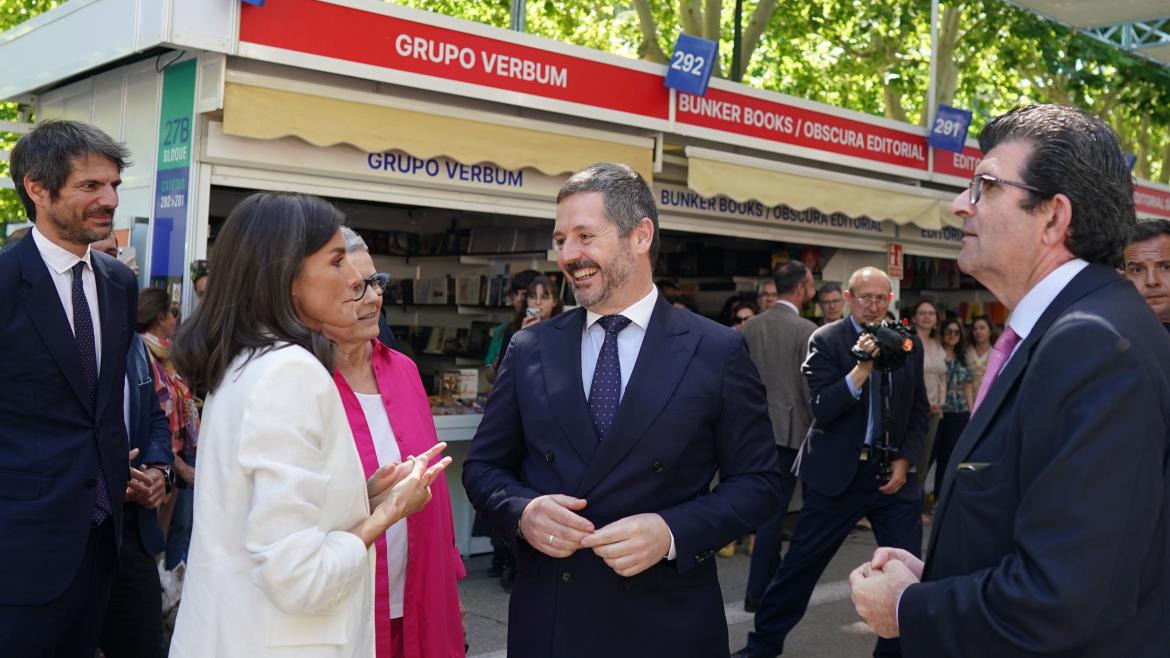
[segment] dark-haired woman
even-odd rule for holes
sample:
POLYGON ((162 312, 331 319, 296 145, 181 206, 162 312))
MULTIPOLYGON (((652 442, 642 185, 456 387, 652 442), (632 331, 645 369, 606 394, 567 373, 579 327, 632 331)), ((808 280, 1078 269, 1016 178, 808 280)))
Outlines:
POLYGON ((176 370, 170 356, 170 346, 179 315, 165 291, 148 287, 139 292, 138 304, 137 329, 147 347, 154 378, 156 392, 169 423, 177 484, 173 497, 161 513, 163 525, 167 530, 166 569, 173 569, 186 559, 190 541, 193 515, 193 498, 194 468, 200 423, 198 401, 185 380, 176 370))
POLYGON ((967 425, 974 400, 973 375, 967 363, 963 326, 957 319, 950 319, 943 323, 941 333, 942 345, 945 353, 946 375, 946 391, 942 417, 939 424, 934 445, 934 460, 937 464, 934 479, 934 492, 941 492, 941 486, 949 459, 959 437, 967 425))
POLYGON ((367 482, 333 378, 333 347, 320 333, 325 325, 350 326, 356 322, 355 301, 363 292, 360 278, 346 257, 339 212, 324 200, 304 195, 263 193, 249 196, 234 209, 220 231, 220 241, 232 248, 216 250, 211 265, 215 271, 202 302, 180 329, 172 344, 172 359, 193 387, 210 391, 204 409, 196 483, 195 520, 182 603, 169 655, 173 658, 327 656, 368 658, 374 655, 372 544, 395 522, 422 508, 430 499, 430 485, 450 460, 426 468, 444 444, 396 467, 380 469, 367 482))
MULTIPOLYGON (((380 466, 393 465, 412 455, 421 454, 438 443, 427 396, 415 364, 407 357, 377 341, 383 297, 389 278, 377 272, 364 239, 345 227, 346 247, 351 261, 364 281, 364 295, 357 303, 357 323, 349 327, 325 326, 324 333, 336 345, 337 357, 333 378, 342 400, 365 473, 372 476, 380 466)), ((374 623, 378 658, 464 658, 464 636, 456 581, 467 574, 455 545, 450 500, 445 479, 439 478, 432 486, 433 502, 408 518, 393 525, 376 543, 374 623)))
POLYGON ((555 317, 564 311, 564 302, 557 293, 551 279, 542 274, 534 278, 529 284, 526 290, 526 299, 527 305, 526 316, 522 324, 522 328, 526 328, 555 317))
POLYGON ((968 367, 971 369, 973 377, 973 390, 978 392, 982 383, 994 342, 997 337, 991 319, 985 315, 981 315, 974 318, 970 332, 970 341, 965 356, 968 367))

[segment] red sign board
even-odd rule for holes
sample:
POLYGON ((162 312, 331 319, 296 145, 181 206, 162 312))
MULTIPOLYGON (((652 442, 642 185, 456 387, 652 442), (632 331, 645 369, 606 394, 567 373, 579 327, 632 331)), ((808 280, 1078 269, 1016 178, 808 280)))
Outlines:
POLYGON ((680 127, 688 125, 737 134, 769 141, 924 171, 928 168, 926 136, 920 132, 890 128, 879 124, 840 116, 808 108, 798 104, 782 102, 780 94, 773 100, 718 88, 713 84, 704 97, 681 93, 677 95, 676 120, 680 127))
POLYGON ((248 5, 241 6, 240 41, 244 42, 475 85, 665 120, 669 112, 669 92, 663 85, 663 75, 592 59, 476 34, 473 30, 457 30, 439 25, 450 20, 436 20, 432 23, 318 0, 268 0, 263 7, 248 5))
POLYGON ((903 276, 903 246, 898 243, 889 243, 888 248, 887 274, 893 279, 901 279, 903 276))
POLYGON ((1170 218, 1170 191, 1163 189, 1140 185, 1135 185, 1135 192, 1134 196, 1136 209, 1140 212, 1170 218))
POLYGON ((954 152, 941 149, 933 149, 933 169, 935 173, 968 180, 973 176, 978 165, 982 158, 982 152, 976 147, 966 146, 962 153, 954 152))

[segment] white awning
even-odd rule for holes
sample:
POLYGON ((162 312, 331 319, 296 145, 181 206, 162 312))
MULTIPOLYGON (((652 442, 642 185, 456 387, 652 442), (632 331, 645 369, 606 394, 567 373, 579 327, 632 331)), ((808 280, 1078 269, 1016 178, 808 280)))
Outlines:
POLYGON ((899 224, 912 224, 925 229, 939 229, 945 224, 959 226, 959 220, 947 210, 952 194, 934 190, 805 167, 696 147, 687 146, 686 151, 688 159, 688 188, 706 196, 724 196, 739 201, 755 200, 770 206, 785 205, 798 210, 813 208, 828 214, 838 212, 853 216, 864 216, 877 220, 891 220, 899 224))
POLYGON ((1164 0, 1009 0, 1014 4, 1056 20, 1078 29, 1083 28, 1151 20, 1170 16, 1170 3, 1164 0))

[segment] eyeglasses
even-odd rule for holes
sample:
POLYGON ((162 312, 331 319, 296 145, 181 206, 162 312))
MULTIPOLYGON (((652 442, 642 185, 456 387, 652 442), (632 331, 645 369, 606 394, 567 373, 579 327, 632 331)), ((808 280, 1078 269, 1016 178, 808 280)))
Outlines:
POLYGON ((745 317, 735 316, 733 324, 737 325, 745 323, 749 319, 755 316, 749 316, 745 317))
POLYGON ((971 180, 969 186, 969 201, 970 205, 976 205, 981 197, 983 187, 985 183, 1008 185, 1028 190, 1042 196, 1051 196, 1050 194, 1046 194, 1036 187, 1023 183, 1004 179, 988 174, 975 174, 971 180))
POLYGON ((774 292, 761 292, 758 294, 758 298, 763 299, 774 299, 778 298, 778 293, 774 292))
POLYGON ((362 281, 354 287, 354 301, 359 301, 364 298, 367 290, 372 287, 380 297, 387 290, 391 276, 387 273, 376 273, 362 281))
POLYGON ((864 306, 867 306, 872 304, 880 306, 889 304, 889 294, 863 294, 861 295, 854 295, 852 299, 864 306))

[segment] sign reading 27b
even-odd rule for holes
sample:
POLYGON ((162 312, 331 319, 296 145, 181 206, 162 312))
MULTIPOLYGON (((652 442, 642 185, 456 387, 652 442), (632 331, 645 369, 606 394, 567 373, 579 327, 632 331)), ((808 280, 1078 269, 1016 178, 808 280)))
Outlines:
POLYGON ((716 42, 689 35, 681 32, 670 60, 664 86, 694 95, 703 96, 707 89, 717 51, 716 42))
POLYGON ((943 105, 939 105, 928 140, 930 146, 959 153, 963 152, 972 116, 972 112, 943 105))

